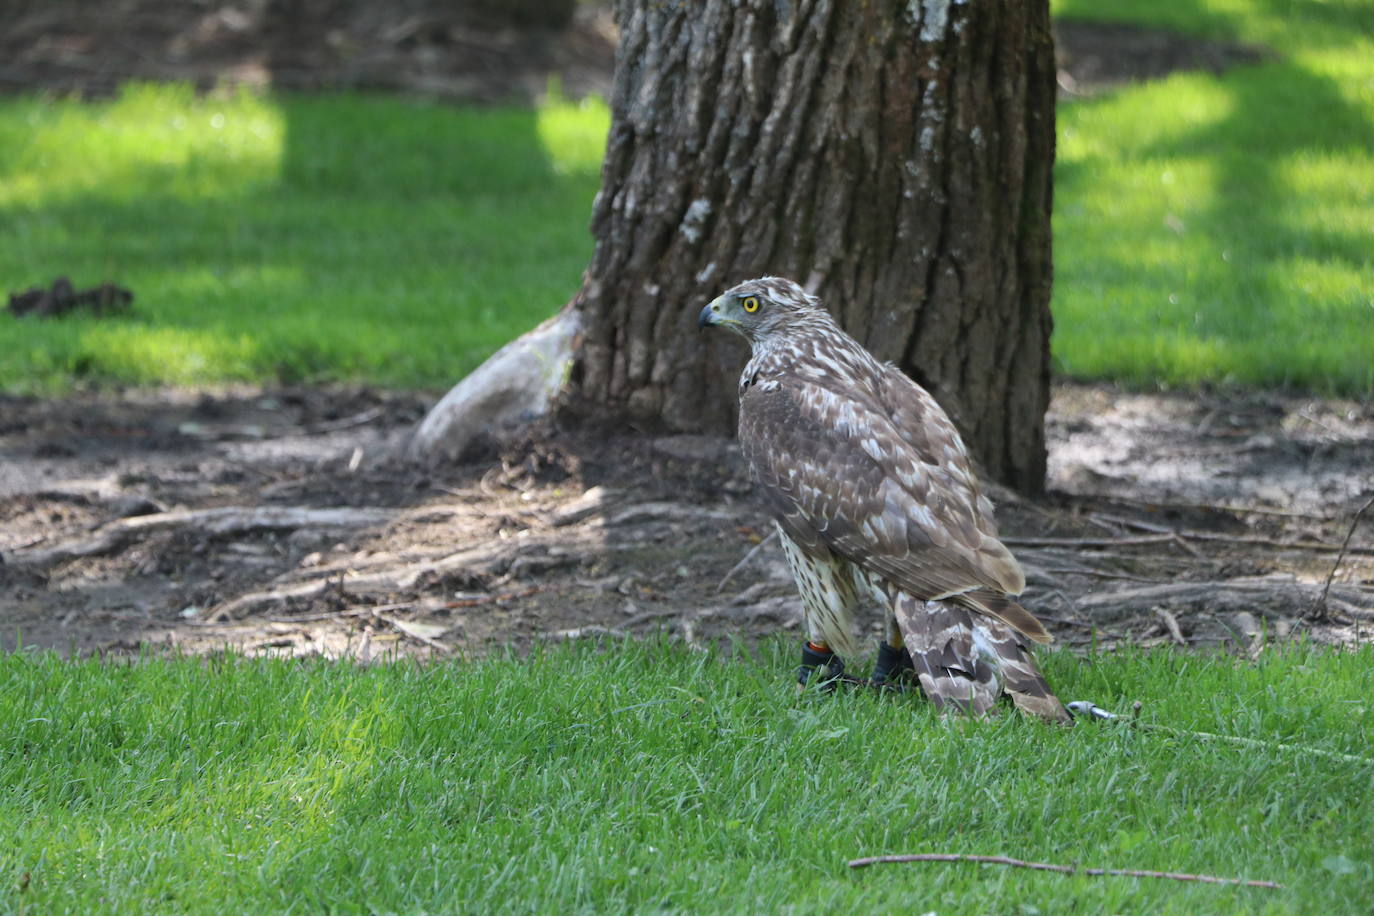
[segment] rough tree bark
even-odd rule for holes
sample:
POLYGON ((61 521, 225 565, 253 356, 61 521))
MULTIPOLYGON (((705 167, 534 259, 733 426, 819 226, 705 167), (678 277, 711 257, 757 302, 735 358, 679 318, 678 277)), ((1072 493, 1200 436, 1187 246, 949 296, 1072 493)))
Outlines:
POLYGON ((582 287, 564 313, 579 329, 559 413, 654 430, 728 433, 735 429, 735 380, 746 353, 736 341, 696 331, 700 305, 734 282, 765 274, 791 276, 819 296, 856 338, 927 387, 953 415, 989 475, 1018 489, 1036 491, 1044 484, 1044 417, 1049 391, 1050 212, 1056 90, 1047 0, 875 0, 746 0, 736 3, 620 1, 616 12, 621 30, 608 147, 592 223, 597 245, 582 287))

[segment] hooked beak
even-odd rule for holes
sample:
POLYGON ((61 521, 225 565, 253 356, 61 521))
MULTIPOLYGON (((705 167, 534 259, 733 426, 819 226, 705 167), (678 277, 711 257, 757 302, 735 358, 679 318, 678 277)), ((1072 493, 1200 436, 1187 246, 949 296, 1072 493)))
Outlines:
POLYGON ((722 307, 720 299, 717 298, 703 308, 699 315, 698 324, 700 328, 722 324, 727 320, 722 318, 722 307))

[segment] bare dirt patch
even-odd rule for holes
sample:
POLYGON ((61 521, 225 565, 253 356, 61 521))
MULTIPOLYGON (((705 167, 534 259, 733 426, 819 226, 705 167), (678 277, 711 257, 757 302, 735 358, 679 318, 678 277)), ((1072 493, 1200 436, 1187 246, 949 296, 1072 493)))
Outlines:
MULTIPOLYGON (((767 537, 771 527, 755 503, 735 444, 705 437, 595 439, 539 428, 472 464, 426 469, 390 457, 432 399, 428 394, 304 388, 196 393, 162 391, 0 401, 0 646, 33 645, 78 653, 134 653, 144 646, 311 655, 447 654, 594 633, 635 636, 665 628, 692 645, 727 635, 754 638, 797 627, 798 603, 781 555, 767 537)), ((1374 517, 1356 530, 1328 595, 1326 619, 1309 617, 1357 508, 1373 495, 1374 411, 1369 405, 1275 396, 1184 396, 1123 394, 1102 386, 1059 386, 1050 417, 1051 494, 1035 502, 1002 493, 999 519, 1029 574, 1027 602, 1067 642, 1229 644, 1254 653, 1270 640, 1302 632, 1331 643, 1358 640, 1374 622, 1374 517)))
POLYGON ((554 78, 571 97, 609 93, 616 33, 607 5, 577 4, 566 28, 531 27, 519 9, 540 6, 499 0, 463 3, 411 0, 384 4, 347 0, 109 0, 97 4, 78 0, 19 0, 0 11, 0 90, 40 89, 106 96, 128 79, 189 82, 202 90, 228 85, 295 90, 346 89, 406 92, 467 101, 506 102, 539 98, 554 78))
MULTIPOLYGON (((692 645, 727 633, 753 637, 797 627, 794 590, 732 443, 691 437, 594 439, 539 429, 470 465, 425 469, 389 457, 433 399, 432 395, 349 389, 237 389, 211 393, 164 391, 93 394, 53 400, 0 397, 0 646, 35 645, 73 653, 130 653, 147 646, 372 657, 384 652, 447 653, 589 633, 638 635, 665 627, 692 645)), ((1226 643, 1252 653, 1274 638, 1298 632, 1336 643, 1362 637, 1374 598, 1374 518, 1356 530, 1318 620, 1311 616, 1355 512, 1373 492, 1374 412, 1369 405, 1261 395, 1125 395, 1101 386, 1060 386, 1051 415, 1051 491, 1036 503, 1002 494, 1002 526, 1030 574, 1027 601, 1065 642, 1226 643)), ((609 91, 615 36, 605 5, 580 4, 570 27, 556 32, 504 27, 464 15, 461 5, 124 0, 96 5, 60 0, 7 4, 0 20, 0 90, 107 93, 128 79, 179 79, 203 88, 236 83, 298 89, 367 87, 482 101, 534 98, 557 76, 570 96, 609 91)), ((1219 69, 1260 59, 1262 51, 1127 27, 1058 23, 1060 82, 1066 93, 1092 92, 1181 69, 1219 69)))
MULTIPOLYGON (((385 4, 345 0, 305 3, 294 0, 111 0, 99 4, 70 0, 21 0, 0 11, 0 90, 47 90, 105 96, 129 79, 187 81, 203 90, 230 84, 293 90, 356 89, 405 92, 465 101, 494 102, 528 100, 542 96, 553 78, 569 96, 609 95, 617 36, 610 3, 578 3, 566 28, 532 28, 518 16, 492 16, 493 11, 520 8, 508 2, 460 3, 414 0, 385 4)), ((1129 82, 1158 78, 1179 70, 1221 71, 1265 59, 1265 49, 1127 25, 1069 20, 1055 23, 1059 84, 1065 96, 1095 94, 1129 82)))

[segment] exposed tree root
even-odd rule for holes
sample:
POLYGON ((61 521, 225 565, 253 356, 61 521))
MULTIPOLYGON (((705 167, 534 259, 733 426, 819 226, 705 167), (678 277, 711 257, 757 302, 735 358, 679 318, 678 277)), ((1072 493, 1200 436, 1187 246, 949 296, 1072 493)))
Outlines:
POLYGON ((385 523, 397 515, 396 510, 381 508, 343 508, 257 507, 228 506, 207 509, 170 511, 119 519, 103 524, 89 536, 70 540, 46 549, 35 548, 12 551, 3 557, 5 563, 43 567, 71 559, 114 552, 139 537, 174 528, 190 528, 208 535, 223 535, 261 529, 294 529, 310 527, 358 527, 385 523))
MULTIPOLYGON (((1094 620, 1113 620, 1133 614, 1154 614, 1157 607, 1203 607, 1219 612, 1243 612, 1260 613, 1267 617, 1290 617, 1302 614, 1321 593, 1321 585, 1301 582, 1289 575, 1261 576, 1217 581, 1165 583, 1093 593, 1075 598, 1074 605, 1079 612, 1094 620)), ((1364 616, 1374 611, 1374 596, 1354 587, 1333 586, 1328 597, 1329 606, 1351 615, 1364 616)))

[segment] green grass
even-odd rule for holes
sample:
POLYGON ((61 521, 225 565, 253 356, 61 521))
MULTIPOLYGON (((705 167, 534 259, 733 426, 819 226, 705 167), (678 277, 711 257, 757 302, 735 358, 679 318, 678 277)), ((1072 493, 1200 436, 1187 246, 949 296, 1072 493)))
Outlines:
MULTIPOLYGON (((187 87, 142 85, 107 103, 33 97, 0 99, 0 283, 6 290, 47 283, 62 272, 82 286, 114 278, 136 291, 137 318, 122 320, 19 321, 0 313, 0 390, 57 390, 75 383, 215 383, 227 381, 353 380, 395 386, 446 386, 571 297, 592 249, 587 227, 609 115, 604 104, 551 101, 537 109, 466 109, 384 97, 221 94, 198 99, 187 87)), ((1368 0, 1053 0, 1060 18, 1111 19, 1269 46, 1275 59, 1222 75, 1188 74, 1061 106, 1055 205, 1055 359, 1060 373, 1141 385, 1245 384, 1370 397, 1374 387, 1374 14, 1368 0)))
POLYGON ((75 380, 142 383, 201 383, 237 380, 360 380, 394 386, 445 385, 471 370, 497 347, 549 315, 573 294, 592 248, 587 228, 609 116, 603 103, 572 104, 555 99, 540 108, 476 110, 389 98, 343 95, 266 97, 243 93, 197 98, 187 86, 133 85, 105 103, 27 98, 0 100, 0 279, 8 289, 45 284, 65 273, 79 286, 114 279, 135 291, 136 319, 41 322, 0 317, 0 386, 12 389, 60 389, 75 380))
POLYGON ((1054 347, 1058 367, 1068 374, 1134 383, 1284 385, 1331 393, 1374 395, 1374 29, 1374 7, 1366 0, 1109 0, 1054 0, 1054 12, 1061 18, 1108 19, 1267 46, 1277 57, 1265 63, 1233 69, 1219 78, 1205 73, 1177 74, 1167 80, 1061 106, 1056 177, 1054 347))
MULTIPOLYGON (((0 661, 0 910, 35 912, 911 912, 1084 913, 1367 912, 1374 907, 1374 769, 1311 754, 1217 744, 1110 727, 1054 728, 1012 716, 989 722, 941 721, 913 697, 794 695, 788 674, 795 646, 766 645, 757 663, 650 643, 599 651, 586 644, 463 664, 356 666, 318 661, 150 660, 128 666, 15 654, 0 661), (1043 874, 965 865, 890 866, 852 873, 843 863, 855 855, 908 851, 1002 854, 1054 862, 1214 873, 1280 880, 1283 891, 1043 874)), ((1062 694, 1120 708, 1138 697, 1153 722, 1367 756, 1374 737, 1374 650, 1339 652, 1296 645, 1247 664, 1219 654, 1050 655, 1046 669, 1062 694)))

